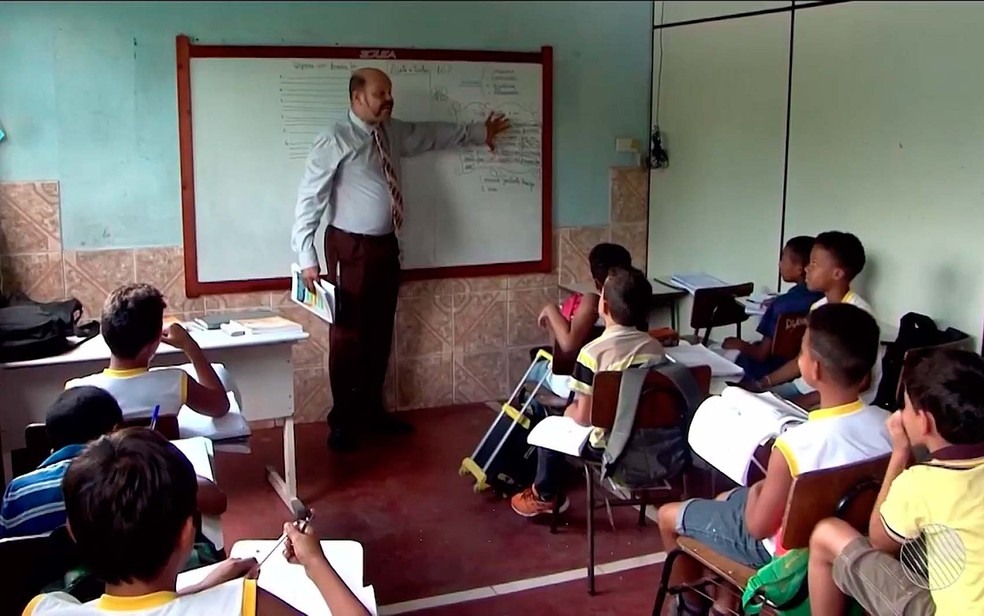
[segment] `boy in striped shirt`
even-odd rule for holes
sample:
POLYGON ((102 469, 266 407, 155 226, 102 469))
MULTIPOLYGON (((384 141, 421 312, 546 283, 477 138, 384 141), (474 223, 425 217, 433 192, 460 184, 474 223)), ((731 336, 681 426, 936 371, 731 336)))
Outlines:
POLYGON ((48 533, 65 524, 65 507, 61 484, 64 475, 71 461, 82 452, 88 442, 113 430, 122 420, 122 411, 113 396, 101 389, 86 386, 64 391, 46 413, 46 427, 53 453, 35 470, 12 480, 5 492, 0 510, 0 538, 27 536, 48 533))

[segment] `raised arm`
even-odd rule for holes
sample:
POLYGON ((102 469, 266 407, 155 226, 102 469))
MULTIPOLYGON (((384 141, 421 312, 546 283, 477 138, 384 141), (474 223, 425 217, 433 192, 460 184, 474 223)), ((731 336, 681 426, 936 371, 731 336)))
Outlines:
POLYGON ((393 119, 391 125, 401 156, 414 156, 435 150, 448 149, 461 146, 486 144, 493 150, 495 136, 509 129, 509 122, 500 114, 493 113, 482 123, 466 124, 462 125, 444 122, 404 122, 393 119))
POLYGON ((320 265, 315 244, 315 233, 327 209, 331 206, 330 199, 332 184, 341 155, 339 149, 332 136, 326 135, 318 138, 313 145, 307 159, 304 176, 299 187, 291 238, 292 249, 298 256, 301 269, 316 268, 320 265))

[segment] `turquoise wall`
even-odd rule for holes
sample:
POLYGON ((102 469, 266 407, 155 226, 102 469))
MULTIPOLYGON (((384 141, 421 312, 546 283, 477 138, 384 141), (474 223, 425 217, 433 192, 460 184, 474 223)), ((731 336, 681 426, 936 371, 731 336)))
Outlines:
POLYGON ((633 137, 647 143, 650 92, 652 2, 371 2, 21 3, 0 3, 0 120, 9 136, 0 146, 0 180, 55 179, 61 181, 63 238, 65 250, 176 245, 181 243, 175 80, 174 36, 183 32, 203 43, 401 46, 527 50, 553 44, 555 53, 554 219, 558 227, 608 223, 608 166, 632 162, 615 152, 615 137, 633 137))

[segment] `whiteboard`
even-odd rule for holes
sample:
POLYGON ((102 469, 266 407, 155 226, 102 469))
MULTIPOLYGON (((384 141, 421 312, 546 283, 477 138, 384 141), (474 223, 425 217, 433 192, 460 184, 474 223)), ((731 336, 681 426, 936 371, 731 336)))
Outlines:
MULTIPOLYGON (((194 231, 197 283, 261 280, 287 277, 296 257, 289 243, 298 191, 311 141, 348 115, 348 80, 353 69, 372 66, 387 72, 393 83, 394 117, 406 121, 441 121, 461 123, 484 121, 490 111, 500 111, 510 119, 512 129, 498 138, 494 154, 485 145, 429 153, 401 160, 405 219, 400 235, 404 270, 541 262, 544 252, 544 186, 541 161, 543 149, 543 68, 542 64, 489 62, 225 57, 193 57, 190 63, 190 96, 194 186, 194 231)), ((325 220, 315 237, 323 272, 325 220)))

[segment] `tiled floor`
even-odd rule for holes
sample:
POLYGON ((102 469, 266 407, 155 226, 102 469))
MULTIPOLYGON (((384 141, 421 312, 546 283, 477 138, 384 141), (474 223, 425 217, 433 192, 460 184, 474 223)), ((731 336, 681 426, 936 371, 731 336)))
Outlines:
MULTIPOLYGON (((457 474, 461 459, 470 454, 495 415, 486 406, 474 405, 401 413, 418 428, 411 437, 388 437, 348 455, 329 453, 325 447, 326 427, 322 424, 301 425, 296 429, 299 497, 316 512, 316 524, 325 537, 360 540, 366 551, 366 580, 375 586, 378 603, 382 606, 576 570, 583 576, 586 550, 584 496, 576 473, 572 474, 572 505, 558 534, 550 535, 548 526, 517 517, 506 502, 486 493, 473 494, 471 481, 457 474)), ((277 538, 288 513, 264 480, 264 465, 281 461, 281 432, 278 428, 254 432, 252 454, 218 454, 216 478, 229 497, 229 508, 222 521, 227 547, 242 538, 277 538)), ((614 509, 614 533, 603 510, 596 511, 596 551, 599 565, 646 555, 658 555, 628 566, 658 562, 661 546, 655 525, 638 528, 634 509, 614 509)), ((658 567, 649 564, 638 573, 624 572, 598 577, 599 596, 589 602, 600 607, 631 600, 620 613, 634 613, 654 596, 658 567), (640 587, 628 595, 619 591, 630 576, 640 587)), ((543 606, 567 596, 572 603, 582 604, 586 598, 584 579, 542 589, 513 593, 505 600, 509 610, 488 612, 490 603, 462 604, 455 614, 511 613, 528 595, 532 605, 543 606)))

